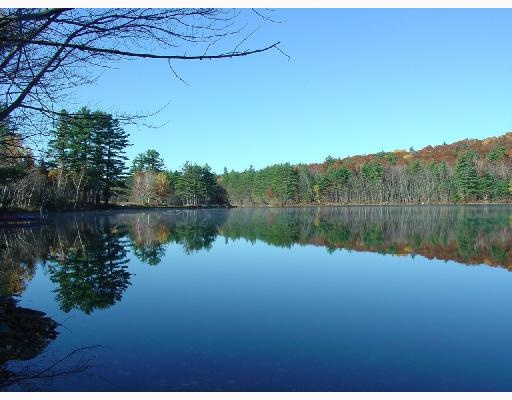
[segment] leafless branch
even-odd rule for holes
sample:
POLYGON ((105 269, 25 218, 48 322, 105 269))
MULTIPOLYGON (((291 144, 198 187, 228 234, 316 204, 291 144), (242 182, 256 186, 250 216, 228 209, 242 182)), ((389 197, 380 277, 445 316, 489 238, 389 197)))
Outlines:
MULTIPOLYGON (((5 124, 8 119, 16 119, 25 137, 29 137, 28 130, 38 129, 41 134, 44 130, 39 121, 50 120, 59 114, 54 109, 54 104, 62 103, 76 87, 92 82, 103 69, 112 67, 113 63, 122 59, 140 59, 167 60, 174 76, 182 82, 187 83, 176 71, 171 61, 218 60, 255 55, 278 47, 279 42, 238 52, 239 47, 260 28, 254 30, 235 46, 230 45, 227 39, 234 40, 245 31, 248 25, 239 19, 242 11, 196 8, 142 9, 0 9, 0 97, 0 122, 5 124), (210 54, 212 46, 221 42, 225 43, 214 54, 210 54)), ((254 12, 266 21, 272 21, 258 11, 254 12)))

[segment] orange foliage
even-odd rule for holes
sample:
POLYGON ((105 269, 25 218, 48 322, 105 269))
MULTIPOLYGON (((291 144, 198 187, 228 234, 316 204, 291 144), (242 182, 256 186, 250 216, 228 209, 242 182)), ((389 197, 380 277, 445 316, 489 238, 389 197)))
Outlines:
MULTIPOLYGON (((472 150, 479 154, 481 160, 486 159, 490 151, 494 150, 499 145, 505 146, 505 157, 503 161, 512 167, 512 132, 507 133, 497 137, 492 137, 481 140, 475 139, 465 139, 454 143, 434 146, 429 145, 417 151, 410 152, 402 149, 398 149, 384 154, 394 154, 396 157, 396 165, 405 165, 413 161, 419 161, 423 164, 428 164, 433 161, 437 163, 443 161, 447 162, 451 166, 455 165, 458 155, 462 151, 472 150)), ((380 154, 357 155, 340 159, 334 161, 333 166, 344 166, 354 171, 358 171, 364 163, 378 161, 385 165, 390 163, 380 154)), ((327 167, 327 163, 319 164, 309 164, 308 168, 310 172, 321 172, 325 171, 327 167)))

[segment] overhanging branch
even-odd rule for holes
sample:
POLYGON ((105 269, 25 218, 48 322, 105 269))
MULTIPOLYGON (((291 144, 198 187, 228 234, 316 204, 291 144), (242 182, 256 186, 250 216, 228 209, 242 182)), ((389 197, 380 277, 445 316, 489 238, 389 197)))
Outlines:
POLYGON ((197 55, 193 56, 179 55, 161 55, 149 53, 143 53, 120 50, 115 49, 101 48, 79 44, 67 43, 63 43, 41 40, 26 40, 28 41, 12 38, 8 38, 4 40, 13 43, 21 43, 53 47, 71 48, 98 54, 105 54, 137 58, 161 59, 172 60, 207 60, 227 58, 240 57, 260 53, 277 47, 281 42, 276 42, 264 48, 257 49, 238 52, 236 51, 212 55, 197 55))

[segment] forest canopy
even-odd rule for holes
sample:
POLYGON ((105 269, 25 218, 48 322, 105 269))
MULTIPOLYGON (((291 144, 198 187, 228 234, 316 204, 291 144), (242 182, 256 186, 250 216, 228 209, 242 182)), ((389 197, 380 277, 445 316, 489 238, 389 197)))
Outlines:
POLYGON ((192 207, 208 205, 255 206, 276 206, 322 204, 398 204, 496 202, 510 202, 512 198, 512 133, 483 140, 469 140, 411 151, 401 150, 343 158, 327 157, 323 163, 293 165, 288 163, 271 165, 258 170, 251 167, 243 171, 224 170, 222 174, 216 174, 209 165, 187 162, 178 170, 168 169, 165 161, 156 149, 150 149, 137 155, 128 167, 125 152, 129 144, 129 137, 115 117, 102 111, 83 108, 74 112, 72 118, 68 117, 68 111, 62 110, 57 126, 52 132, 46 157, 36 163, 30 155, 30 150, 23 147, 23 141, 4 126, 1 132, 1 139, 12 156, 0 162, 0 208, 26 208, 77 209, 107 206, 111 204, 151 206, 185 206, 192 207))

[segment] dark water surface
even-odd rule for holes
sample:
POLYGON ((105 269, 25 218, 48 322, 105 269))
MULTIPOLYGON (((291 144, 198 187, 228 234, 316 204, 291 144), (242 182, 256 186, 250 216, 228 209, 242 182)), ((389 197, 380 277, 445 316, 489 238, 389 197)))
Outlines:
POLYGON ((18 303, 0 314, 0 382, 6 390, 229 391, 512 391, 512 206, 423 206, 419 207, 357 207, 103 212, 53 216, 46 226, 0 231, 0 295, 18 298, 18 303), (51 320, 57 322, 57 337, 51 335, 51 320), (42 311, 49 319, 38 313, 28 315, 27 309, 42 311))

